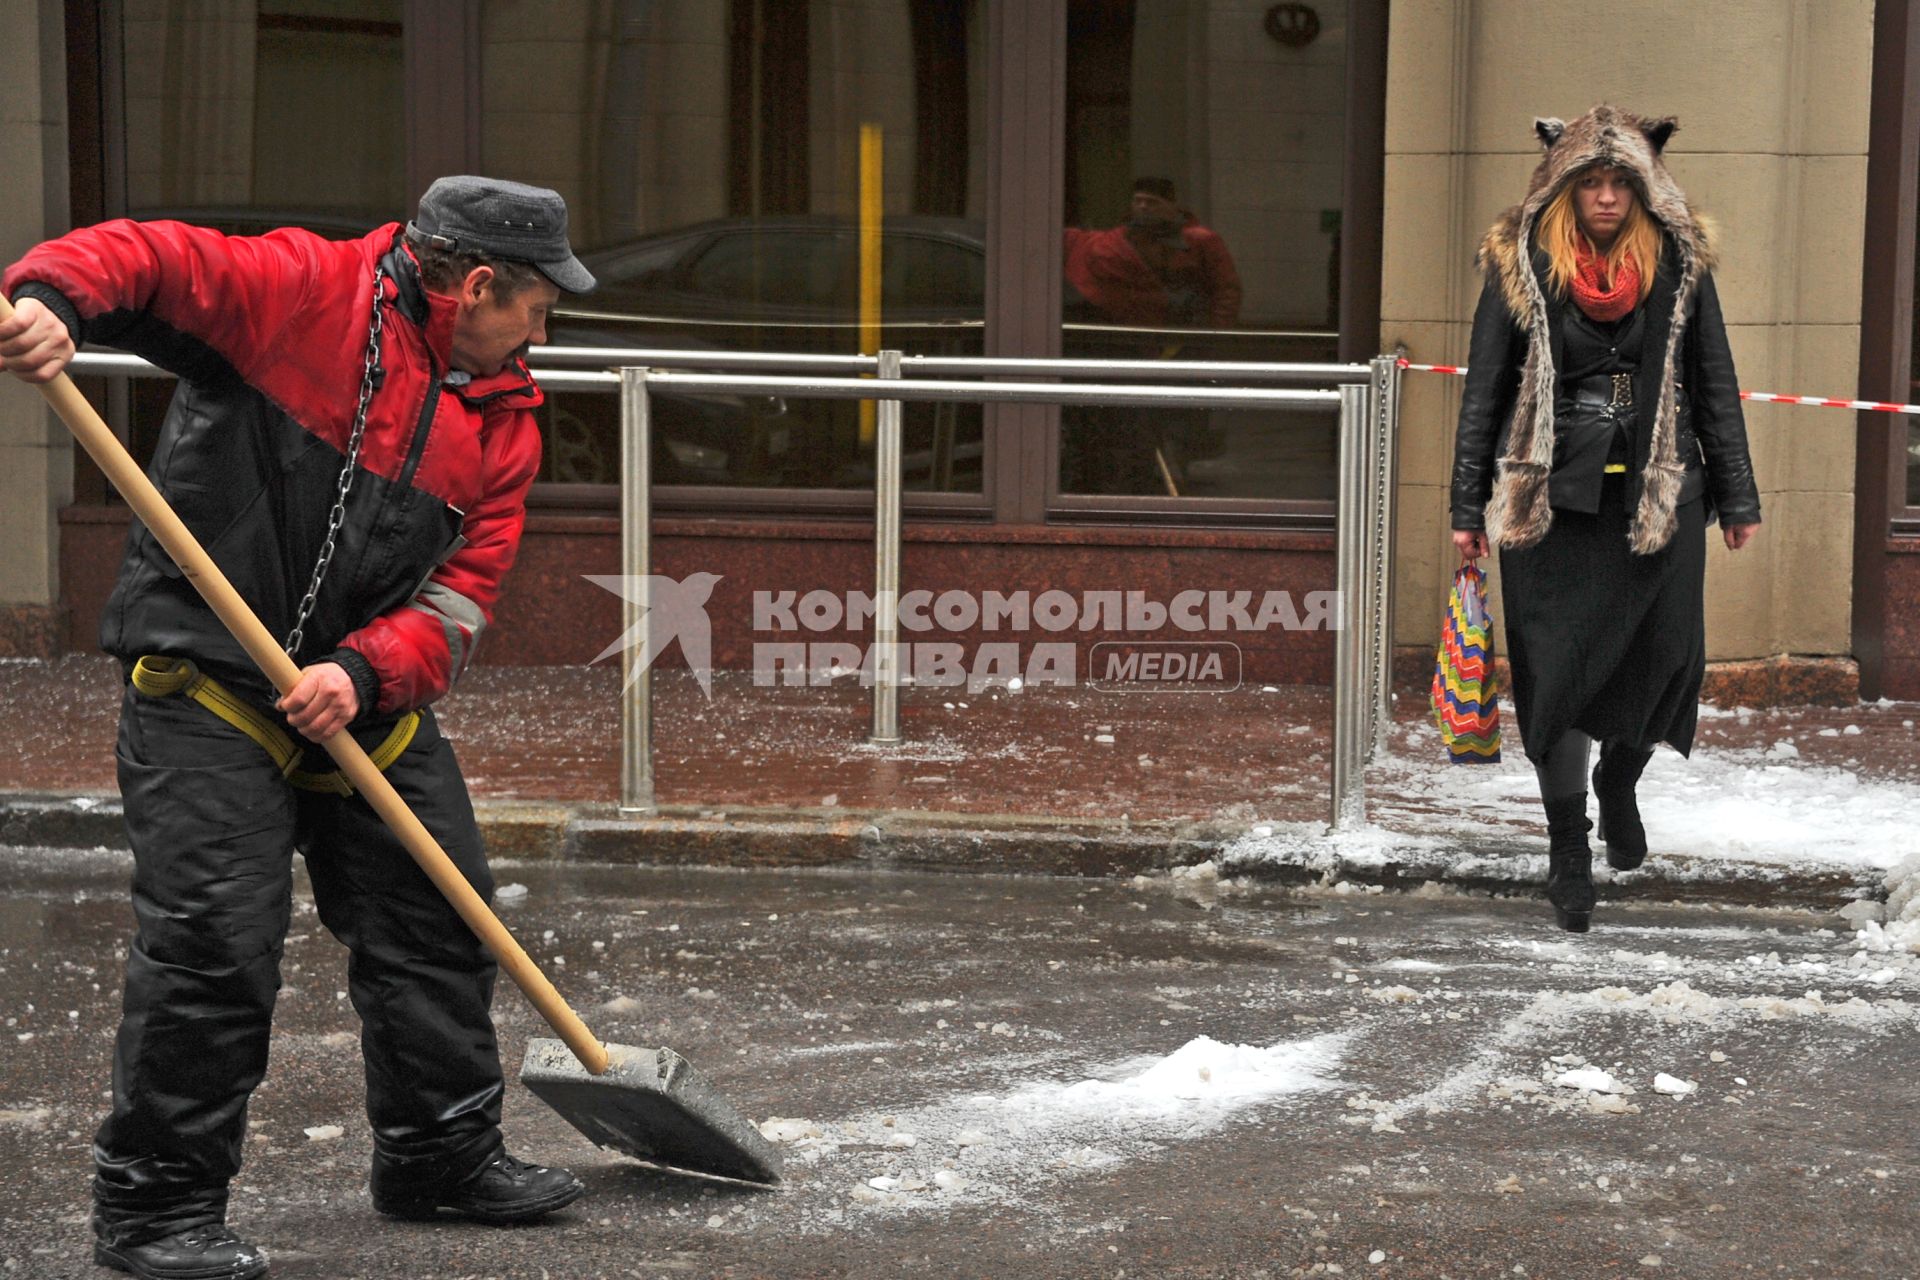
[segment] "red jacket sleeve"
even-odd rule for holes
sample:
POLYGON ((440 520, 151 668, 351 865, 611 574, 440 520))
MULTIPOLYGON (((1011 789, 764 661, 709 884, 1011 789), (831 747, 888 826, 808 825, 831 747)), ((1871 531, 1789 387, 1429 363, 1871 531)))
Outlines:
POLYGON ((469 666, 492 615, 505 578, 515 560, 525 520, 525 498, 538 469, 542 449, 533 412, 519 408, 485 424, 482 439, 483 493, 462 521, 463 544, 431 574, 413 599, 345 637, 341 643, 365 657, 379 677, 378 711, 384 715, 423 707, 443 695, 469 666))
POLYGON ((200 340, 248 380, 273 359, 276 345, 324 272, 327 242, 308 232, 291 228, 260 237, 229 237, 210 229, 177 222, 122 220, 79 229, 34 248, 0 277, 0 287, 9 297, 50 288, 78 314, 77 341, 105 342, 130 348, 177 372, 190 351, 164 339, 168 331, 200 340))
POLYGON ((1230 253, 1223 238, 1209 228, 1190 226, 1185 230, 1198 255, 1203 282, 1208 298, 1210 323, 1217 328, 1232 327, 1238 323, 1243 295, 1242 285, 1230 253))

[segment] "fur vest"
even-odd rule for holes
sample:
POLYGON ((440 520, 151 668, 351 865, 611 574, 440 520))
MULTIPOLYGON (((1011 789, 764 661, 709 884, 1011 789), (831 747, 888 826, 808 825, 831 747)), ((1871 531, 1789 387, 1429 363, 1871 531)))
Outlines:
POLYGON ((1549 302, 1535 268, 1534 230, 1545 207, 1578 172, 1598 163, 1616 166, 1633 175, 1642 207, 1661 225, 1679 272, 1664 348, 1643 352, 1643 360, 1659 364, 1658 394, 1629 537, 1634 553, 1647 555, 1665 546, 1676 529, 1676 508, 1685 474, 1678 447, 1678 390, 1683 344, 1695 294, 1714 261, 1710 229, 1689 204, 1661 160, 1661 152, 1677 125, 1671 118, 1648 120, 1604 104, 1568 124, 1556 119, 1537 119, 1534 127, 1546 153, 1532 174, 1525 200, 1503 213, 1484 237, 1475 261, 1527 340, 1486 518, 1486 531, 1496 546, 1517 548, 1533 545, 1547 535, 1552 519, 1548 483, 1553 464, 1556 379, 1550 340, 1549 302))

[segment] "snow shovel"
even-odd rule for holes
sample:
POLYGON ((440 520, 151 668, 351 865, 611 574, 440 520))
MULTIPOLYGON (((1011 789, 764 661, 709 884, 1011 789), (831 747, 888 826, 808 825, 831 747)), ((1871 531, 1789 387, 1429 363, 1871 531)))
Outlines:
MULTIPOLYGON (((357 743, 343 730, 322 744, 352 784, 401 840, 408 852, 564 1042, 533 1040, 525 1056, 522 1082, 592 1141, 643 1160, 699 1173, 765 1183, 780 1181, 782 1161, 773 1146, 678 1053, 601 1044, 562 998, 357 743)), ((283 695, 297 683, 300 672, 65 373, 39 388, 59 416, 237 640, 283 695)), ((12 305, 0 296, 0 322, 12 317, 12 305)))

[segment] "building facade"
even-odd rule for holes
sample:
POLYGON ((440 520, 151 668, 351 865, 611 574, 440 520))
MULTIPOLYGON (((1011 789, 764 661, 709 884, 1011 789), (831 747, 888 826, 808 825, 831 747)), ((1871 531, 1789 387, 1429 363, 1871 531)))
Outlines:
MULTIPOLYGON (((1732 0, 1675 8, 1634 0, 1607 9, 1612 55, 1580 62, 1559 52, 1590 46, 1591 6, 1511 0, 623 0, 29 0, 5 16, 0 254, 104 216, 187 217, 243 232, 291 222, 346 236, 403 215, 433 175, 475 170, 556 187, 570 199, 576 242, 605 285, 555 326, 555 343, 850 353, 870 339, 916 354, 1335 361, 1403 348, 1420 363, 1464 361, 1479 232, 1521 191, 1537 154, 1530 122, 1608 102, 1681 119, 1668 164, 1725 231, 1720 283, 1743 385, 1760 390, 1912 402, 1920 0, 1732 0), (878 141, 883 237, 876 287, 863 306, 859 252, 863 129, 878 141), (1174 217, 1128 227, 1140 178, 1174 217)), ((907 413, 905 588, 1171 600, 1184 591, 1306 596, 1333 587, 1334 422, 1331 413, 1178 412, 926 405, 907 413)), ((1754 403, 1747 412, 1769 525, 1740 557, 1713 550, 1708 585, 1710 657, 1726 662, 1787 657, 1875 696, 1920 697, 1920 429, 1900 416, 1754 403)), ((720 574, 712 605, 717 662, 751 660, 755 593, 870 590, 873 432, 857 406, 747 399, 659 402, 656 572, 720 574)), ((0 395, 0 519, 13 554, 0 564, 0 652, 89 650, 128 514, 28 392, 0 395)), ((546 455, 521 560, 484 661, 584 662, 618 633, 617 601, 581 576, 618 572, 617 431, 610 397, 563 392, 545 410, 546 455)), ((1408 374, 1401 429, 1396 637, 1415 666, 1432 643, 1451 567, 1445 498, 1457 380, 1408 374)), ((1236 635, 1249 680, 1325 682, 1333 645, 1324 629, 1275 627, 1236 635)), ((86 387, 138 454, 151 449, 167 386, 101 380, 86 387)), ((974 623, 953 636, 974 645, 994 638, 974 623)))

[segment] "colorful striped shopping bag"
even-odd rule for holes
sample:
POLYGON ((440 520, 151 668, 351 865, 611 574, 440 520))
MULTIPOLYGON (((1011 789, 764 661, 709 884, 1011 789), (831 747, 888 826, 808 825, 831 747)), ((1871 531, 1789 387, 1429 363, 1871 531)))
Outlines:
POLYGON ((1500 727, 1492 621, 1486 598, 1484 573, 1469 561, 1456 570, 1445 616, 1431 689, 1431 710, 1453 763, 1494 763, 1500 760, 1500 727))

